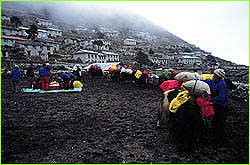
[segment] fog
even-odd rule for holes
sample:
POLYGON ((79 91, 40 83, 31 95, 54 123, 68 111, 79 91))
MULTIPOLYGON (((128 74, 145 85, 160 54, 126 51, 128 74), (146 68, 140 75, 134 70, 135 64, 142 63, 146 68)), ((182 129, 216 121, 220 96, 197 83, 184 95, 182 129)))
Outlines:
POLYGON ((71 2, 73 1, 67 2, 61 1, 37 1, 29 2, 2 2, 2 6, 14 6, 21 9, 35 12, 40 13, 48 18, 62 21, 68 24, 77 25, 82 25, 95 26, 99 27, 102 26, 111 27, 115 29, 120 29, 128 27, 132 29, 138 29, 142 28, 146 31, 147 30, 157 29, 159 31, 164 31, 163 30, 142 16, 136 14, 131 10, 127 8, 122 7, 120 3, 110 2, 95 2, 79 1, 71 2))

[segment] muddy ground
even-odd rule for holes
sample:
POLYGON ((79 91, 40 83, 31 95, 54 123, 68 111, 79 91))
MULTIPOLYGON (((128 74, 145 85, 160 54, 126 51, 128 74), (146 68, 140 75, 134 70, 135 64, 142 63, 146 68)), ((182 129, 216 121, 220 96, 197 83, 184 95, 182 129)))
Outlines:
MULTIPOLYGON (((89 78, 84 80, 84 90, 80 93, 34 94, 23 93, 17 94, 11 94, 11 81, 8 79, 2 79, 1 93, 1 134, 2 139, 1 155, 2 163, 80 163, 84 164, 89 163, 147 163, 145 164, 169 163, 249 163, 249 117, 248 98, 242 99, 231 94, 230 101, 229 114, 227 122, 228 147, 223 150, 219 150, 213 146, 212 139, 211 128, 201 141, 195 145, 195 151, 191 154, 179 152, 176 144, 169 133, 170 129, 168 125, 164 125, 161 129, 156 129, 157 114, 160 102, 162 92, 160 88, 156 86, 151 86, 146 89, 136 87, 131 84, 121 84, 106 80, 89 78)), ((27 80, 22 80, 22 87, 27 87, 27 80)))

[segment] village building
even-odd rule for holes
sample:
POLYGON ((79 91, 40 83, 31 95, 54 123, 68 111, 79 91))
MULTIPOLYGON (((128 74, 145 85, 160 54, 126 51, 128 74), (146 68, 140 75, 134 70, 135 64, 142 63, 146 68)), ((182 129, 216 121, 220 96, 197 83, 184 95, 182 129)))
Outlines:
POLYGON ((88 30, 89 29, 84 26, 76 26, 74 29, 75 31, 80 32, 87 32, 88 30))
POLYGON ((1 21, 10 21, 10 17, 6 15, 1 15, 1 21))
POLYGON ((57 29, 53 28, 48 28, 46 29, 48 32, 48 36, 57 37, 58 36, 62 36, 62 30, 57 29))
POLYGON ((99 30, 102 34, 106 35, 106 36, 111 38, 116 37, 119 35, 119 31, 113 30, 114 29, 104 28, 99 28, 99 30))
POLYGON ((14 44, 18 41, 26 41, 26 39, 19 37, 15 36, 11 36, 1 35, 1 46, 11 46, 9 47, 16 45, 14 44))
POLYGON ((43 26, 50 27, 53 25, 51 20, 45 19, 37 19, 37 25, 43 26))
POLYGON ((134 39, 125 39, 124 42, 125 45, 130 45, 128 46, 132 45, 130 46, 136 45, 136 40, 134 39))
POLYGON ((158 53, 154 53, 156 54, 149 55, 148 57, 151 62, 155 64, 162 65, 166 65, 167 64, 167 60, 166 56, 162 55, 164 54, 158 53))
POLYGON ((192 64, 199 63, 200 64, 201 63, 201 59, 198 57, 189 56, 185 55, 186 56, 180 56, 178 59, 178 63, 188 64, 192 64))
POLYGON ((1 33, 2 35, 11 36, 21 36, 21 30, 18 28, 3 26, 1 28, 1 33))
POLYGON ((114 62, 119 61, 119 55, 117 53, 109 52, 101 51, 103 52, 96 52, 88 50, 81 50, 77 52, 76 52, 73 57, 75 60, 79 60, 80 59, 82 63, 99 63, 114 62))
MULTIPOLYGON (((30 56, 28 57, 34 56, 38 56, 42 58, 40 59, 47 60, 48 60, 49 55, 54 54, 54 52, 59 50, 59 44, 55 42, 48 41, 36 42, 29 41, 26 39, 18 37, 12 36, 1 36, 1 47, 15 47, 17 46, 21 48, 24 48, 25 55, 30 56)), ((2 49, 1 52, 1 57, 8 57, 8 49, 2 49)))
MULTIPOLYGON (((38 32, 37 37, 38 38, 48 39, 48 32, 46 30, 38 29, 37 32, 38 32)), ((28 36, 28 33, 27 35, 26 30, 30 29, 26 27, 19 27, 20 31, 20 35, 26 37, 28 36)))

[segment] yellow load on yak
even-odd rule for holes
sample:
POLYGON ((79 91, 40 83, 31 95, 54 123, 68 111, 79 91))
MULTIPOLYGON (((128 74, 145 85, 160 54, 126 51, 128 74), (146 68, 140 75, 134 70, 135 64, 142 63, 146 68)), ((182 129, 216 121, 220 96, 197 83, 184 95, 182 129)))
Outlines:
POLYGON ((213 79, 213 74, 201 74, 200 76, 205 80, 209 79, 213 79))
POLYGON ((113 64, 110 68, 114 70, 117 70, 117 66, 113 64))
POLYGON ((76 88, 80 88, 84 86, 83 85, 80 81, 74 81, 73 85, 75 89, 76 88))
POLYGON ((142 74, 143 73, 139 70, 137 70, 135 74, 135 76, 138 80, 142 74))
POLYGON ((180 106, 190 99, 191 97, 189 96, 189 92, 186 90, 181 92, 177 95, 177 97, 172 100, 169 106, 169 111, 173 112, 171 113, 176 113, 176 112, 180 106))

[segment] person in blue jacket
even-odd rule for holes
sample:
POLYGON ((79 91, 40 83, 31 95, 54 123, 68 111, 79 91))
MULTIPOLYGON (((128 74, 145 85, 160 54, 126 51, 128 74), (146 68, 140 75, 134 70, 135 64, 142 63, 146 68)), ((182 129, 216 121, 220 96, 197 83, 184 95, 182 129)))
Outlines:
POLYGON ((45 63, 44 63, 40 69, 39 70, 39 74, 41 78, 42 82, 42 90, 47 90, 48 92, 49 88, 49 72, 45 63))
POLYGON ((13 70, 11 71, 11 75, 13 84, 13 88, 12 92, 15 93, 17 92, 18 94, 19 90, 19 84, 21 73, 19 69, 19 66, 17 65, 15 65, 13 70))
POLYGON ((226 138, 225 133, 227 114, 228 116, 228 109, 229 103, 227 86, 224 80, 223 80, 225 77, 225 73, 223 69, 215 69, 213 79, 207 80, 203 80, 209 85, 211 92, 211 97, 210 101, 213 102, 214 108, 214 115, 212 121, 213 132, 214 138, 214 142, 217 147, 221 147, 225 144, 226 138))

